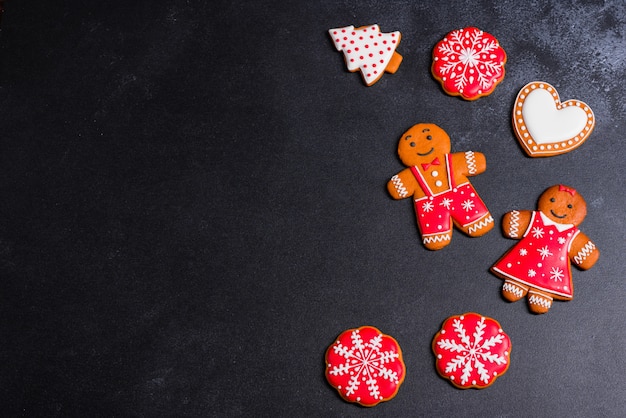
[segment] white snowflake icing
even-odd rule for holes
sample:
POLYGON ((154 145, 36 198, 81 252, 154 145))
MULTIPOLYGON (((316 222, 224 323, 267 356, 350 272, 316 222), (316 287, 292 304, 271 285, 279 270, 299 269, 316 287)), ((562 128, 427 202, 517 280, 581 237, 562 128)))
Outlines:
POLYGON ((351 377, 346 390, 346 396, 353 395, 358 389, 362 381, 365 381, 370 395, 376 399, 384 399, 380 393, 377 379, 382 378, 398 385, 399 381, 397 372, 391 370, 386 368, 385 364, 396 361, 399 357, 399 353, 392 351, 381 351, 383 335, 379 334, 369 340, 366 344, 361 337, 358 329, 351 332, 352 347, 345 346, 339 342, 333 346, 334 352, 345 359, 345 363, 334 366, 329 372, 332 375, 337 375, 341 376, 348 373, 351 377))
POLYGON ((531 232, 533 236, 533 237, 538 239, 543 237, 544 233, 543 228, 539 227, 534 227, 531 232))
POLYGON ((524 248, 523 248, 519 250, 519 255, 522 256, 526 256, 528 253, 528 251, 524 248))
POLYGON ((485 326, 485 317, 481 317, 472 335, 474 337, 472 342, 463 325, 461 319, 454 319, 453 324, 453 328, 459 340, 453 339, 443 339, 437 342, 437 346, 442 349, 458 354, 446 364, 445 373, 454 373, 457 369, 462 368, 462 372, 460 383, 465 384, 468 382, 472 372, 476 371, 479 376, 481 381, 487 385, 492 377, 485 366, 485 362, 494 363, 498 365, 506 364, 507 358, 491 351, 494 346, 504 341, 504 335, 500 333, 487 339, 483 340, 485 326))
POLYGON ((430 201, 426 201, 422 206, 422 210, 425 212, 429 212, 433 211, 434 206, 432 201, 428 200, 430 201))
POLYGON ((475 206, 473 201, 470 199, 466 199, 462 204, 462 205, 463 208, 466 212, 470 210, 475 206))
POLYGON ((558 281, 562 281, 565 276, 563 270, 558 268, 559 267, 553 267, 550 272, 550 279, 553 280, 558 281))
POLYGON ((553 255, 549 250, 549 249, 547 245, 537 250, 539 252, 542 259, 543 260, 548 257, 553 255))
POLYGON ((562 245, 565 244, 566 240, 564 237, 559 237, 558 239, 558 243, 562 245))
POLYGON ((527 276, 531 278, 536 276, 536 271, 532 269, 529 269, 527 274, 529 275, 527 276))
POLYGON ((450 209, 450 206, 453 201, 453 200, 446 197, 447 198, 443 198, 442 202, 439 204, 442 206, 446 208, 446 209, 450 209))
POLYGON ((494 52, 500 47, 497 41, 483 38, 484 31, 476 31, 472 33, 460 30, 452 32, 438 48, 438 53, 442 54, 441 60, 446 61, 439 69, 441 75, 454 80, 455 87, 461 91, 470 84, 477 83, 484 92, 491 87, 494 75, 499 73, 503 65, 501 61, 496 59, 494 52), (470 46, 464 46, 464 36, 470 38, 470 46))

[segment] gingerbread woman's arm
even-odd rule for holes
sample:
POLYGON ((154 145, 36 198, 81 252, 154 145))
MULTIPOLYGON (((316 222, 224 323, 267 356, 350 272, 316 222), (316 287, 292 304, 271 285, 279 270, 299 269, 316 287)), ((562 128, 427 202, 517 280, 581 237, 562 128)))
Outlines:
POLYGON ((519 211, 515 210, 505 214, 503 217, 502 224, 503 233, 506 237, 516 239, 521 239, 530 224, 532 216, 532 211, 519 211))
POLYGON ((570 247, 569 256, 572 263, 581 269, 586 270, 592 267, 597 261, 600 254, 594 243, 583 233, 579 232, 574 239, 570 247))
POLYGON ((452 160, 452 164, 455 174, 455 175, 472 176, 483 173, 486 169, 486 159, 483 153, 470 151, 455 153, 451 154, 452 160))
POLYGON ((387 185, 388 193, 395 199, 401 199, 406 198, 414 194, 417 186, 417 182, 410 169, 406 169, 393 176, 387 185))

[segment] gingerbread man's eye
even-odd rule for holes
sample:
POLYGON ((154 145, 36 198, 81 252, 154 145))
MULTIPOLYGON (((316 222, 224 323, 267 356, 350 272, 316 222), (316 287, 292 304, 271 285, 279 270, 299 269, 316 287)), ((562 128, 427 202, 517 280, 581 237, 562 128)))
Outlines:
POLYGON ((431 135, 427 135, 426 138, 428 140, 432 140, 432 136, 431 135))
POLYGON ((573 207, 573 205, 572 204, 568 204, 567 208, 568 207, 570 209, 574 208, 573 207))
POLYGON ((411 147, 415 147, 416 146, 415 142, 411 142, 410 145, 411 147))
POLYGON ((550 199, 551 200, 549 201, 554 203, 556 199, 554 197, 550 199))

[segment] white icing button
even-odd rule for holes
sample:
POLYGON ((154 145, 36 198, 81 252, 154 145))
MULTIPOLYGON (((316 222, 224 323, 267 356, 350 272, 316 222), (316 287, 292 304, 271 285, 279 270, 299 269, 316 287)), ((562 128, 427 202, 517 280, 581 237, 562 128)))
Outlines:
POLYGON ((439 174, 437 170, 435 170, 430 174, 434 177, 437 177, 439 174))
POLYGON ((435 184, 437 187, 441 187, 443 183, 442 182, 441 180, 437 180, 435 183, 435 184))

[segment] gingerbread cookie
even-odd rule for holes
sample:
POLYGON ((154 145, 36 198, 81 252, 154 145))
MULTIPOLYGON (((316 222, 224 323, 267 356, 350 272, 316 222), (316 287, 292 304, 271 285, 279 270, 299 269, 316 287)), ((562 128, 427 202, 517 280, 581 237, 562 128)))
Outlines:
POLYGON ((360 70, 366 86, 370 86, 378 81, 384 72, 392 73, 396 72, 402 60, 402 56, 395 51, 401 39, 401 33, 397 31, 389 33, 381 33, 377 24, 356 28, 348 26, 342 28, 330 29, 329 33, 337 50, 343 52, 346 65, 350 73, 360 70))
POLYGON ((483 235, 493 228, 493 218, 467 178, 484 172, 486 168, 486 159, 482 153, 469 151, 465 152, 450 153, 451 146, 449 135, 436 124, 422 123, 414 126, 402 135, 398 147, 398 155, 407 168, 392 177, 387 186, 389 192, 394 199, 413 198, 419 228, 423 243, 429 250, 439 250, 450 243, 453 224, 469 236, 476 237, 483 235))
POLYGON ((489 95, 502 80, 505 74, 506 53, 494 36, 474 27, 468 27, 463 29, 455 30, 447 34, 441 41, 437 43, 433 51, 433 61, 431 69, 432 74, 441 84, 445 92, 450 95, 459 96, 466 100, 475 100, 483 96, 489 95))
POLYGON ((331 386, 337 389, 342 398, 349 402, 353 402, 368 407, 374 406, 381 402, 392 399, 396 394, 405 377, 405 368, 400 347, 395 339, 370 326, 366 326, 355 329, 345 330, 328 349, 326 353, 326 377, 331 386))
POLYGON ((573 287, 570 261, 583 270, 591 268, 599 258, 599 252, 594 243, 577 228, 586 216, 586 204, 582 196, 569 186, 556 185, 547 189, 539 198, 537 211, 513 211, 505 214, 502 224, 505 236, 521 240, 510 250, 491 268, 492 272, 504 280, 502 294, 505 299, 511 302, 527 297, 531 312, 538 314, 546 313, 550 309, 553 299, 568 300, 573 299, 573 287))
POLYGON ((483 389, 494 383, 496 379, 507 371, 510 363, 511 341, 498 322, 493 319, 474 313, 466 313, 459 316, 452 316, 445 321, 441 329, 435 336, 432 343, 432 349, 436 358, 436 368, 440 376, 448 380, 455 386, 462 389, 472 388, 483 389))
POLYGON ((528 84, 521 89, 515 101, 512 120, 515 133, 518 140, 527 154, 532 157, 547 157, 566 153, 578 147, 587 140, 595 125, 595 116, 590 107, 582 101, 576 100, 560 101, 559 95, 555 88, 546 82, 535 81, 528 84))

